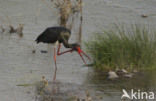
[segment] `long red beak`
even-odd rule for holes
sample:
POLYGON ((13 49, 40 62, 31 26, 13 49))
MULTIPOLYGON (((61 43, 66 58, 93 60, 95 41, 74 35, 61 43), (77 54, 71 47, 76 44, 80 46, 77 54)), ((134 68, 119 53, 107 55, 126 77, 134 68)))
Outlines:
POLYGON ((86 62, 83 57, 82 54, 85 56, 91 61, 91 58, 83 51, 82 51, 80 47, 77 47, 77 51, 81 58, 85 64, 86 66, 86 62))

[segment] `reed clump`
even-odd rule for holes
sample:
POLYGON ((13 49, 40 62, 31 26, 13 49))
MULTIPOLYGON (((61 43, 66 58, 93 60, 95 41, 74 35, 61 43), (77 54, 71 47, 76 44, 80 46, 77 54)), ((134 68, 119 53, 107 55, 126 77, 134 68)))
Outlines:
POLYGON ((74 25, 73 26, 75 18, 79 18, 80 24, 79 22, 79 26, 78 30, 79 29, 77 33, 75 34, 78 34, 79 37, 78 38, 79 43, 81 43, 82 29, 83 16, 82 13, 82 0, 51 0, 51 1, 54 5, 57 10, 58 10, 59 14, 59 25, 62 26, 69 28, 71 31, 72 29, 72 28, 74 25))
POLYGON ((94 63, 93 61, 93 63, 94 67, 98 70, 112 70, 118 68, 124 68, 128 70, 139 69, 148 69, 155 68, 156 54, 156 31, 151 30, 150 28, 146 26, 142 26, 137 24, 130 25, 129 27, 125 25, 116 25, 115 23, 115 25, 112 29, 108 30, 104 30, 103 32, 95 33, 95 34, 92 40, 88 41, 86 44, 88 52, 92 55, 94 63))

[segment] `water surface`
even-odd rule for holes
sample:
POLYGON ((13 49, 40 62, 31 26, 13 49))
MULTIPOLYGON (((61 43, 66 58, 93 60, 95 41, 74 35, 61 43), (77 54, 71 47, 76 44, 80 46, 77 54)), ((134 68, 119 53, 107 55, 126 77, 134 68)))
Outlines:
MULTIPOLYGON (((0 101, 34 101, 35 97, 34 98, 33 87, 19 87, 15 85, 26 83, 30 84, 40 80, 43 75, 50 81, 52 80, 53 72, 53 66, 52 49, 51 45, 48 49, 48 46, 44 44, 37 45, 34 41, 37 36, 46 28, 50 26, 56 26, 58 22, 57 17, 58 15, 55 8, 51 8, 51 4, 47 1, 39 0, 0 0, 0 24, 3 25, 7 30, 7 25, 10 24, 16 26, 20 23, 25 24, 24 29, 24 37, 20 39, 17 35, 13 34, 10 36, 7 32, 3 33, 0 33, 0 97, 0 101), (41 53, 40 50, 48 50, 48 53, 46 54, 41 53), (36 54, 32 54, 32 50, 36 50, 36 54)), ((139 74, 135 78, 131 79, 125 79, 112 81, 108 80, 102 75, 97 74, 92 72, 91 67, 85 67, 79 56, 74 52, 57 57, 58 70, 57 73, 57 80, 63 84, 67 84, 69 83, 78 88, 82 85, 85 90, 88 88, 93 96, 102 96, 101 101, 115 101, 120 100, 123 88, 128 89, 134 88, 139 89, 155 89, 155 72, 149 73, 150 75, 139 74)), ((156 1, 154 0, 103 0, 84 0, 83 14, 84 18, 83 27, 83 40, 89 40, 89 37, 93 32, 100 31, 105 28, 109 28, 113 23, 119 22, 129 24, 134 23, 149 24, 155 27, 156 23, 156 1), (145 14, 149 16, 143 19, 140 14, 145 14)), ((70 42, 75 42, 75 31, 72 31, 70 42)), ((64 48, 61 50, 65 50, 64 48)))

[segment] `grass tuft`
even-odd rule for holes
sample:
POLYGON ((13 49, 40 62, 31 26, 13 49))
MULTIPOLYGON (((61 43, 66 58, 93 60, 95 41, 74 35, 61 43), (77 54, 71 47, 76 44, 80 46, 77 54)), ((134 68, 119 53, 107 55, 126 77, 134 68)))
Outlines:
POLYGON ((92 40, 88 41, 86 44, 88 52, 90 53, 93 58, 93 63, 95 68, 101 70, 112 70, 118 68, 124 68, 129 70, 138 69, 152 68, 155 67, 156 53, 156 32, 153 31, 148 27, 135 24, 134 24, 130 26, 121 25, 117 25, 113 26, 113 28, 109 30, 103 30, 105 31, 99 33, 95 33, 92 40))

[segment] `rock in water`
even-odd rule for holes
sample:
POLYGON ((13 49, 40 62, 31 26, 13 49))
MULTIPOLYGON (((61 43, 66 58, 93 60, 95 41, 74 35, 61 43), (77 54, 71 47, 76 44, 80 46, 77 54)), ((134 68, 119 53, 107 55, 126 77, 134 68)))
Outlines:
POLYGON ((133 73, 137 73, 138 72, 135 68, 133 71, 133 73))
POLYGON ((127 74, 125 74, 124 77, 131 78, 133 77, 133 74, 131 73, 127 74))
POLYGON ((120 77, 114 72, 112 71, 109 71, 108 74, 108 79, 115 79, 120 77))
POLYGON ((124 69, 120 70, 124 73, 128 73, 128 71, 124 69))

